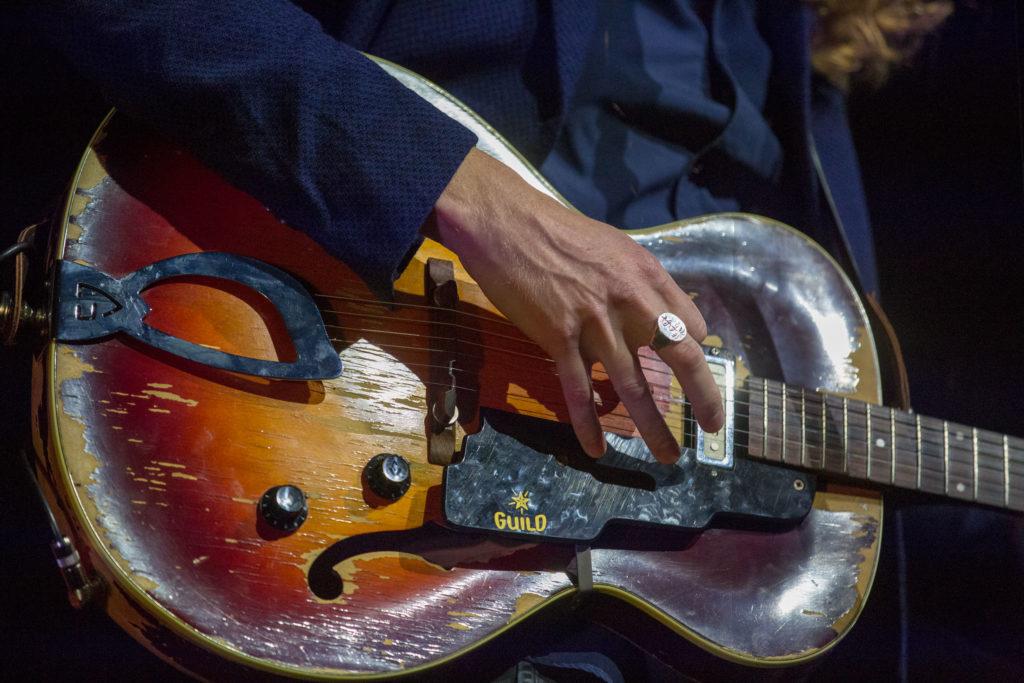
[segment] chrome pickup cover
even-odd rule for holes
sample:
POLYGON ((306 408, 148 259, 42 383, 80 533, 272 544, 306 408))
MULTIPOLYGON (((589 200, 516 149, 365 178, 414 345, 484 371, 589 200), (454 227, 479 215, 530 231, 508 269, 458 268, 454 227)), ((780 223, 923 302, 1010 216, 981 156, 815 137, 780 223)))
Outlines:
POLYGON ((717 348, 706 349, 705 356, 722 396, 726 416, 725 425, 718 433, 707 433, 697 424, 696 429, 696 443, 695 456, 698 462, 722 468, 732 468, 734 463, 735 379, 735 363, 732 355, 717 348))

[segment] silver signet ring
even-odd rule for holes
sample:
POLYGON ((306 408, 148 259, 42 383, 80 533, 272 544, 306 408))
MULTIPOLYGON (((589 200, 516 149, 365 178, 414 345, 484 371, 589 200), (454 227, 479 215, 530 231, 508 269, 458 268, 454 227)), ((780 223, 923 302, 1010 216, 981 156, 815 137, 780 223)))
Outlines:
POLYGON ((658 315, 655 334, 650 346, 654 350, 658 350, 667 346, 681 342, 687 337, 687 331, 684 322, 677 316, 669 311, 658 315))

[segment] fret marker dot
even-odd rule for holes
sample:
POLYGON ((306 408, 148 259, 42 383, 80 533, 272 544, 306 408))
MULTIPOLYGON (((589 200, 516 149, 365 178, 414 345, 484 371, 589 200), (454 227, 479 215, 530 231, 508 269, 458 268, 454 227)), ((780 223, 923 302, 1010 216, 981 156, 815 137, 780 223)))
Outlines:
POLYGON ((964 439, 964 435, 962 431, 957 431, 956 434, 956 440, 959 441, 963 441, 964 439))
POLYGON ((886 444, 885 440, 881 438, 877 438, 875 442, 876 447, 881 448, 885 448, 886 444))
POLYGON ((966 489, 966 487, 964 483, 960 482, 956 484, 956 490, 961 493, 963 493, 966 489))

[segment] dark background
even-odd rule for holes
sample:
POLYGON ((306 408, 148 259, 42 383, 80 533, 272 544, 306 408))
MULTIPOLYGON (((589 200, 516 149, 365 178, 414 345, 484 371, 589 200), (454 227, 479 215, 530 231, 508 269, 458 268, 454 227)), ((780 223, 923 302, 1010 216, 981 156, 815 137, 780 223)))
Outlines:
MULTIPOLYGON (((958 3, 957 12, 908 70, 896 75, 881 91, 853 95, 851 117, 875 228, 883 302, 902 341, 916 411, 1021 436, 1024 322, 1020 276, 1024 214, 1020 20, 1016 2, 958 3)), ((1024 661, 1024 528, 1021 517, 912 498, 888 519, 886 533, 903 533, 908 545, 904 557, 884 556, 877 591, 860 624, 816 674, 828 678, 893 671, 882 664, 901 645, 888 637, 901 597, 895 582, 901 573, 907 576, 908 638, 902 646, 909 655, 909 677, 994 678, 1018 672, 1024 661)), ((29 494, 25 476, 8 450, 23 438, 28 413, 27 351, 4 349, 0 358, 0 503, 4 512, 0 535, 0 672, 44 679, 63 677, 115 680, 174 675, 101 615, 70 610, 47 548, 47 529, 29 494)), ((99 97, 27 37, 0 24, 0 64, 3 74, 0 108, 0 248, 12 241, 19 227, 31 221, 61 193, 94 126, 106 109, 99 97)))
MULTIPOLYGON (((909 70, 898 74, 882 90, 852 97, 850 114, 874 226, 882 302, 899 335, 910 379, 912 407, 918 412, 1018 436, 1023 435, 1024 323, 1024 205, 1021 10, 1019 2, 964 2, 909 70)), ((888 520, 886 533, 903 533, 907 549, 902 568, 907 578, 909 676, 964 680, 1018 677, 1024 668, 1024 517, 942 503, 916 506, 912 500, 888 520)))

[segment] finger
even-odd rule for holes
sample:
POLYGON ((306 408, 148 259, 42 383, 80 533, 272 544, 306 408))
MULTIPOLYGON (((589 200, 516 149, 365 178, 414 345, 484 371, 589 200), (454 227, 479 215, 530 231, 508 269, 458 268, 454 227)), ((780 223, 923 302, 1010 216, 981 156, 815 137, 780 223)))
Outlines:
POLYGON ((612 381, 615 390, 648 447, 659 462, 672 463, 678 459, 680 452, 679 445, 667 426, 653 398, 637 357, 633 353, 625 352, 602 361, 612 381))
POLYGON ((594 403, 590 369, 578 353, 568 353, 556 362, 556 368, 561 384, 571 423, 583 449, 591 458, 599 458, 605 453, 606 446, 602 430, 597 415, 594 403))
POLYGON ((670 367, 682 386, 697 421, 706 432, 718 432, 724 425, 725 416, 720 393, 706 361, 701 347, 692 337, 688 336, 680 342, 663 347, 657 351, 660 358, 670 367))

